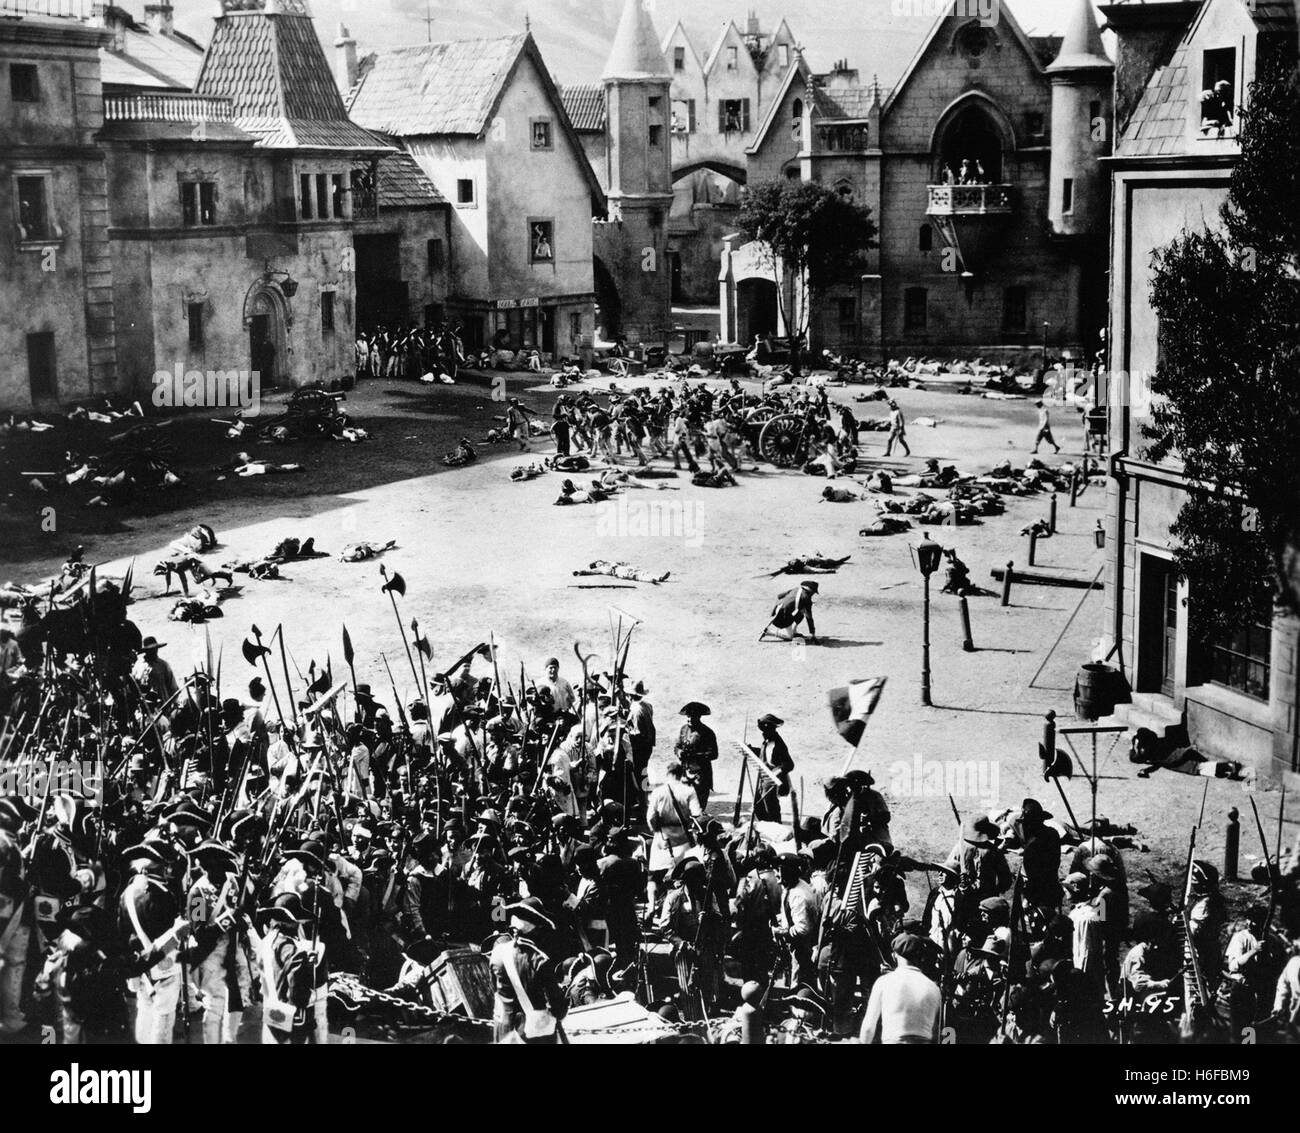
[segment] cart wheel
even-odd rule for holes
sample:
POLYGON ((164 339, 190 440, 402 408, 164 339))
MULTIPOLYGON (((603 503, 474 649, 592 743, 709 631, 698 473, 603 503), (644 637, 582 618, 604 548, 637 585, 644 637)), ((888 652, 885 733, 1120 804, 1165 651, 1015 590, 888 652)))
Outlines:
POLYGON ((774 417, 763 426, 759 440, 759 452, 762 457, 778 467, 786 468, 795 466, 800 463, 806 450, 804 422, 796 415, 787 414, 774 417))

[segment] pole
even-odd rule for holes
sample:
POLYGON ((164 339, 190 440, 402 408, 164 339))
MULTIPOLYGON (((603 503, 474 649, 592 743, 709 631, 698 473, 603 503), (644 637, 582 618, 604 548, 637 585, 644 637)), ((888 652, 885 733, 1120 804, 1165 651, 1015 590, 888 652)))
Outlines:
POLYGON ((1069 507, 1072 508, 1076 507, 1080 477, 1079 472, 1076 468, 1071 475, 1070 486, 1069 507))
POLYGON ((1054 535, 1057 531, 1058 494, 1054 491, 1051 495, 1049 505, 1049 525, 1050 533, 1054 535))
POLYGON ((1050 709, 1045 713, 1042 745, 1044 762, 1047 767, 1051 767, 1055 761, 1056 739, 1056 712, 1050 709))
POLYGON ((1225 880, 1232 881, 1237 880, 1238 872, 1240 833, 1239 810, 1234 807, 1229 810, 1225 839, 1223 876, 1225 880))
POLYGON ((932 707, 931 690, 930 642, 930 575, 926 573, 923 577, 924 592, 923 605, 923 646, 921 705, 928 707, 932 707))
POLYGON ((1036 527, 1030 529, 1029 538, 1028 563, 1031 567, 1036 565, 1036 554, 1038 533, 1036 527))
POLYGON ((959 597, 959 608, 963 633, 963 651, 970 653, 977 651, 973 641, 970 618, 968 600, 966 595, 962 593, 959 597))
POLYGON ((1013 570, 1014 565, 1013 561, 1009 561, 1006 567, 1003 581, 1003 585, 1001 597, 1001 607, 1007 607, 1010 605, 1010 601, 1013 570))
POLYGON ((286 687, 287 697, 289 701, 291 716, 295 730, 298 728, 297 708, 289 673, 285 642, 284 641, 282 624, 277 626, 276 635, 279 639, 279 645, 286 687))

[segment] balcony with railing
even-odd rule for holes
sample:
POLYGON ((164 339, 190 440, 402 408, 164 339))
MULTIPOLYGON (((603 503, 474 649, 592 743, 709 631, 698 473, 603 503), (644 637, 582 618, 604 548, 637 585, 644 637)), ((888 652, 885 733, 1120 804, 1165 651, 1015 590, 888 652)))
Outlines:
POLYGON ((940 184, 928 186, 928 215, 943 216, 1007 215, 1013 211, 1012 200, 1013 185, 1008 184, 940 184))
POLYGON ((105 5, 99 0, 0 0, 0 15, 41 16, 80 19, 88 19, 105 5))
POLYGON ((104 117, 106 122, 174 122, 192 124, 207 122, 232 122, 234 117, 232 101, 227 98, 180 93, 137 93, 125 95, 106 95, 104 101, 104 117))

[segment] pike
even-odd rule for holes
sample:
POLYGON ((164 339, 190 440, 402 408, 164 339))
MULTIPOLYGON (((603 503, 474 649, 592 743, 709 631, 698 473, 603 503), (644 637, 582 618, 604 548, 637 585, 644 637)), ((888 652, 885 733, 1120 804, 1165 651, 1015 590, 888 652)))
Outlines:
MULTIPOLYGON (((1268 912, 1260 933, 1261 939, 1267 940, 1268 930, 1276 907, 1277 887, 1277 878, 1273 861, 1270 855, 1269 844, 1254 796, 1249 797, 1264 856, 1270 890, 1268 912)), ((1283 805, 1285 797, 1283 793, 1283 805)))
POLYGON ((46 773, 45 791, 40 809, 36 820, 35 829, 38 835, 44 826, 44 822, 52 790, 56 760, 62 752, 70 729, 73 713, 70 708, 66 716, 62 736, 58 746, 50 755, 49 766, 46 773))
POLYGON ((385 653, 380 655, 389 679, 399 719, 403 731, 409 738, 410 734, 409 722, 391 671, 391 667, 387 661, 385 653))
POLYGON ((406 595, 406 585, 404 579, 398 572, 394 571, 390 578, 385 565, 381 564, 379 570, 385 582, 380 591, 387 593, 390 599, 395 617, 414 680, 421 689, 421 697, 424 695, 409 643, 407 639, 396 601, 396 594, 406 595))
POLYGON ((122 760, 109 777, 115 779, 127 765, 131 756, 138 748, 146 736, 150 734, 158 721, 177 698, 189 687, 190 681, 188 680, 162 704, 148 724, 124 755, 122 760))
POLYGON ((296 735, 298 720, 296 704, 289 672, 285 643, 282 623, 277 626, 274 636, 279 639, 279 646, 286 687, 286 692, 290 705, 291 715, 296 735))
POLYGON ((260 658, 278 717, 282 725, 287 722, 280 704, 267 659, 271 649, 262 643, 262 635, 260 629, 254 624, 251 629, 257 644, 245 639, 242 646, 243 655, 245 659, 254 668, 260 658))
POLYGON ((411 622, 411 628, 414 645, 419 656, 420 674, 420 698, 424 699, 427 695, 429 687, 425 663, 427 657, 432 659, 432 648, 427 639, 419 636, 419 621, 413 618, 411 622))
POLYGON ((358 687, 354 665, 354 651, 352 642, 345 623, 342 628, 342 639, 344 659, 349 669, 354 696, 359 712, 359 696, 358 687))

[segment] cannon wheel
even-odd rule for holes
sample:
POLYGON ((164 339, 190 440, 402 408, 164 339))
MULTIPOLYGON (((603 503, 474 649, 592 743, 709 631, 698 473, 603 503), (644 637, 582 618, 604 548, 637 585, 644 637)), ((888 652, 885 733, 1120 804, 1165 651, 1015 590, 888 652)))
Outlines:
POLYGON ((762 428, 780 412, 776 408, 769 406, 761 406, 750 410, 746 411, 743 420, 743 430, 752 447, 757 451, 762 428))
POLYGON ((759 439, 759 453, 766 460, 778 467, 792 467, 802 462, 806 452, 805 427, 801 417, 791 414, 783 414, 774 417, 763 426, 759 439))

